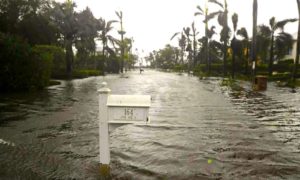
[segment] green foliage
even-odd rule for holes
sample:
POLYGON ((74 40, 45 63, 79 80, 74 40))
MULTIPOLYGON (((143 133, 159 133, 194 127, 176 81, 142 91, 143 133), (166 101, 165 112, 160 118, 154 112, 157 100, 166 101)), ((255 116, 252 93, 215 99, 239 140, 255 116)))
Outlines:
POLYGON ((0 90, 5 91, 14 90, 12 91, 25 90, 40 89, 48 85, 51 73, 52 62, 53 56, 49 53, 40 51, 36 48, 31 48, 29 44, 22 39, 16 36, 8 35, 0 33, 0 90))
MULTIPOLYGON (((223 64, 219 63, 213 63, 215 64, 211 64, 211 70, 210 75, 213 76, 222 76, 223 72, 223 64)), ((197 65, 194 69, 194 74, 199 74, 203 75, 203 73, 206 74, 203 72, 207 72, 207 66, 203 64, 201 64, 197 65)), ((230 67, 230 64, 227 64, 227 67, 230 67)))
POLYGON ((221 81, 220 85, 222 86, 226 86, 229 87, 234 90, 238 91, 242 91, 244 89, 238 84, 236 83, 238 82, 231 78, 225 78, 221 81))
POLYGON ((37 45, 33 48, 40 52, 48 53, 52 55, 53 59, 53 64, 51 73, 51 77, 56 78, 60 78, 65 76, 66 74, 66 64, 65 55, 66 57, 64 50, 61 48, 56 46, 46 45, 37 45))
POLYGON ((49 80, 50 80, 53 62, 53 55, 50 53, 42 50, 37 47, 38 48, 34 47, 32 49, 32 54, 31 58, 32 62, 32 69, 29 69, 34 72, 33 74, 33 78, 31 84, 36 88, 41 89, 44 87, 48 86, 49 80))
MULTIPOLYGON (((179 56, 179 51, 177 48, 170 45, 166 45, 165 48, 161 49, 157 52, 155 54, 155 58, 154 56, 155 61, 154 63, 157 68, 168 69, 174 69, 176 64, 179 64, 179 56)), ((183 62, 180 63, 183 64, 183 62)))
POLYGON ((121 61, 119 57, 114 56, 110 56, 107 58, 105 58, 106 62, 106 66, 105 70, 110 73, 119 73, 120 64, 120 60, 121 61))
POLYGON ((187 69, 185 65, 180 65, 178 64, 174 66, 174 71, 177 72, 181 72, 187 69))

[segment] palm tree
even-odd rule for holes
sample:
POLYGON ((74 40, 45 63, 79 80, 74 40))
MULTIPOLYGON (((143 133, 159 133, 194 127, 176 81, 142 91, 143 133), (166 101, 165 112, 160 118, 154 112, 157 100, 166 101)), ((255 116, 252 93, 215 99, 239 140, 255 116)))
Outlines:
MULTIPOLYGON (((299 60, 300 44, 300 19, 298 22, 298 29, 297 44, 296 55, 295 59, 293 73, 292 80, 295 84, 297 73, 297 69, 299 64, 299 60)), ((297 1, 298 10, 299 20, 300 18, 300 0, 295 0, 297 1)))
POLYGON ((89 56, 91 55, 95 55, 96 48, 96 44, 94 39, 97 37, 98 33, 97 31, 102 30, 102 29, 99 22, 93 15, 93 14, 89 8, 87 8, 81 12, 77 15, 78 22, 82 22, 78 24, 78 31, 76 35, 77 37, 75 44, 75 46, 77 50, 77 57, 79 57, 79 61, 85 68, 87 65, 88 61, 87 61, 89 56))
POLYGON ((73 68, 73 64, 74 56, 72 47, 75 39, 75 36, 78 30, 78 24, 76 16, 74 9, 77 6, 70 0, 68 0, 64 3, 54 3, 54 6, 52 16, 54 23, 58 28, 63 38, 64 45, 66 52, 66 72, 69 77, 71 76, 73 68))
POLYGON ((193 39, 193 67, 197 66, 196 65, 196 59, 197 47, 197 43, 196 36, 200 33, 196 31, 198 30, 196 30, 194 22, 193 22, 191 26, 192 27, 192 31, 193 35, 192 33, 193 39))
POLYGON ((256 46, 257 38, 256 40, 257 32, 257 13, 258 5, 257 0, 253 0, 253 25, 252 42, 252 49, 251 53, 252 67, 253 83, 255 83, 254 80, 255 80, 256 70, 256 46))
POLYGON ((232 42, 231 44, 233 52, 232 57, 232 79, 234 79, 235 73, 235 64, 236 48, 236 37, 235 33, 236 34, 238 20, 238 16, 235 12, 232 16, 232 20, 234 32, 232 42))
POLYGON ((209 59, 208 64, 208 74, 210 74, 211 68, 211 59, 212 61, 211 55, 211 51, 210 53, 211 49, 210 50, 211 46, 211 40, 214 34, 216 34, 215 30, 215 26, 212 26, 211 28, 207 30, 207 35, 208 35, 206 39, 208 40, 208 45, 207 43, 208 47, 207 50, 209 54, 208 55, 209 59))
POLYGON ((108 44, 108 42, 112 42, 110 43, 114 44, 116 40, 115 39, 114 37, 109 34, 109 32, 113 29, 112 24, 118 21, 113 20, 106 22, 107 21, 101 18, 99 19, 100 25, 102 28, 102 30, 100 34, 99 33, 99 38, 102 42, 103 50, 102 48, 102 53, 105 58, 106 53, 105 52, 109 49, 108 44))
POLYGON ((276 23, 275 17, 272 17, 269 22, 270 22, 271 32, 271 43, 270 52, 269 69, 269 75, 271 76, 273 71, 273 67, 272 69, 274 58, 274 37, 275 33, 279 28, 282 32, 284 28, 284 27, 287 23, 294 22, 298 19, 287 19, 277 22, 276 23))
POLYGON ((191 69, 191 54, 192 48, 190 36, 191 36, 190 31, 191 30, 190 27, 185 27, 187 28, 183 28, 184 35, 186 36, 187 42, 187 46, 186 50, 188 53, 188 73, 190 73, 191 69))
POLYGON ((210 65, 209 58, 210 60, 209 53, 209 40, 208 35, 209 31, 208 24, 209 20, 213 19, 214 17, 220 13, 220 11, 215 12, 211 13, 208 12, 208 10, 207 3, 204 11, 200 6, 197 6, 197 10, 199 10, 193 15, 197 16, 200 15, 204 16, 204 21, 203 21, 205 24, 205 39, 202 40, 205 40, 204 46, 205 48, 205 58, 206 60, 208 73, 210 73, 210 65))
POLYGON ((221 7, 222 11, 217 12, 218 18, 218 22, 222 27, 221 33, 221 37, 220 41, 223 42, 224 46, 223 47, 223 76, 225 77, 227 73, 227 69, 226 71, 227 65, 227 57, 228 41, 230 37, 230 30, 228 26, 228 9, 227 0, 224 0, 224 2, 223 4, 219 2, 216 0, 209 0, 209 2, 213 3, 221 7))
POLYGON ((248 33, 246 29, 247 28, 242 27, 244 28, 242 28, 237 31, 237 35, 240 35, 243 39, 243 50, 244 48, 246 52, 242 54, 246 55, 245 56, 245 70, 244 72, 246 76, 248 73, 248 65, 249 61, 248 63, 249 57, 249 38, 248 33))
POLYGON ((174 34, 171 38, 171 40, 175 37, 180 33, 181 35, 180 39, 179 37, 178 40, 179 46, 181 49, 181 53, 180 51, 181 56, 180 63, 183 64, 183 61, 184 53, 186 49, 186 37, 183 32, 179 33, 181 32, 178 32, 174 34))
MULTIPOLYGON (((190 32, 190 28, 188 26, 187 28, 183 28, 183 31, 182 32, 178 32, 174 33, 174 34, 171 38, 171 40, 178 35, 181 34, 181 38, 177 39, 179 40, 179 45, 181 49, 181 62, 183 65, 183 59, 184 53, 185 51, 189 52, 189 56, 188 65, 190 64, 190 57, 191 47, 191 43, 190 36, 191 36, 190 32)), ((188 66, 189 68, 189 72, 190 70, 190 66, 188 66)))
POLYGON ((121 73, 123 73, 124 63, 124 47, 125 49, 124 44, 124 34, 126 33, 123 28, 123 15, 122 11, 118 12, 116 10, 116 15, 118 16, 120 23, 120 30, 118 32, 121 36, 121 47, 120 45, 121 51, 121 65, 120 70, 121 68, 121 73))

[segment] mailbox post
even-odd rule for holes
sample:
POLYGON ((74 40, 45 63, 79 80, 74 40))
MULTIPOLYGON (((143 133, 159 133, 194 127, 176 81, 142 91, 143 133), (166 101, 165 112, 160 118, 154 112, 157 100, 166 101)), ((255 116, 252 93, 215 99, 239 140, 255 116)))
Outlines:
POLYGON ((99 140, 100 162, 100 171, 101 175, 108 176, 110 173, 109 163, 110 163, 109 137, 109 132, 120 126, 128 124, 142 124, 149 123, 149 119, 148 114, 151 102, 151 95, 110 95, 111 90, 105 86, 108 85, 104 82, 102 88, 98 90, 99 96, 99 140))
POLYGON ((99 141, 100 161, 100 174, 107 176, 110 174, 110 170, 109 166, 110 160, 109 139, 108 126, 108 120, 107 105, 106 107, 108 97, 111 91, 110 89, 106 87, 106 83, 102 83, 103 87, 102 88, 98 90, 99 96, 99 141))

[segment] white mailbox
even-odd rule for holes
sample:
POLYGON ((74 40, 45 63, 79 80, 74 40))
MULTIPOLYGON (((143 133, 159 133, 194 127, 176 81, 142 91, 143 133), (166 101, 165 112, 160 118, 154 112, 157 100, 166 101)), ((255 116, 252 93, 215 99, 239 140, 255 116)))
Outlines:
POLYGON ((148 112, 150 107, 151 99, 150 95, 109 95, 108 98, 107 102, 108 110, 108 123, 111 124, 131 124, 133 123, 138 124, 142 123, 149 122, 148 112))
POLYGON ((111 90, 106 87, 107 83, 102 83, 103 87, 98 90, 99 94, 99 133, 100 163, 100 169, 109 169, 110 158, 109 141, 109 131, 113 130, 117 127, 128 124, 145 124, 149 122, 148 114, 151 102, 151 95, 110 95, 111 90))

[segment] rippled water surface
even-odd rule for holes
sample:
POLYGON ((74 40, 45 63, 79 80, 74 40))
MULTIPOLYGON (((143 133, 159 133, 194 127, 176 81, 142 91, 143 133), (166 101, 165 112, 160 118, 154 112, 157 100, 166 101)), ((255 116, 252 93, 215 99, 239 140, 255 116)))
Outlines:
POLYGON ((289 89, 279 88, 270 83, 267 92, 254 92, 250 90, 249 84, 242 82, 238 83, 243 89, 233 89, 226 87, 221 87, 219 79, 199 80, 195 77, 152 71, 145 71, 142 75, 135 71, 129 73, 129 78, 122 78, 118 75, 112 75, 69 81, 62 81, 61 85, 52 87, 42 92, 29 94, 10 94, 0 95, 0 179, 95 179, 99 178, 98 167, 99 156, 98 107, 97 91, 103 81, 107 82, 113 94, 149 94, 152 98, 152 104, 150 110, 151 125, 147 126, 128 125, 119 128, 110 134, 112 178, 117 179, 300 179, 300 93, 291 93, 289 89))

